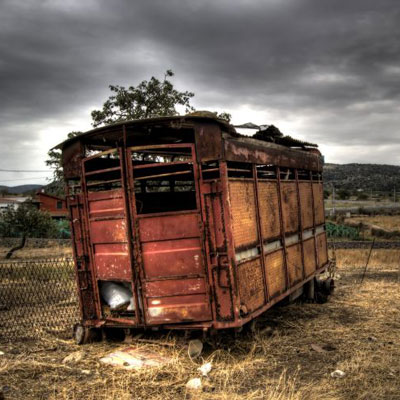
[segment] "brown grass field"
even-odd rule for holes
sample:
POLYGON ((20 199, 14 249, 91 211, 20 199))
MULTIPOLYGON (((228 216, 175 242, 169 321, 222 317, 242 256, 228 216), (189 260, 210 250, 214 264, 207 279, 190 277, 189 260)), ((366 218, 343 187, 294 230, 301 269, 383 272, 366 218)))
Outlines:
POLYGON ((353 222, 362 222, 368 224, 376 225, 387 230, 391 231, 395 230, 400 231, 400 215, 395 215, 391 216, 387 215, 378 215, 376 216, 371 216, 353 217, 347 220, 353 222))
MULTIPOLYGON (((36 248, 26 247, 22 249, 17 251, 13 254, 12 259, 43 258, 52 257, 56 256, 57 257, 68 256, 72 257, 72 247, 60 246, 58 247, 40 248, 36 248)), ((0 260, 3 259, 10 249, 11 248, 0 247, 0 260)))
POLYGON ((141 338, 159 341, 159 345, 133 341, 130 346, 150 349, 172 358, 172 362, 164 366, 145 370, 133 371, 102 365, 98 359, 113 350, 128 345, 119 343, 96 343, 83 346, 76 346, 72 340, 42 335, 41 340, 21 341, 0 344, 0 385, 5 399, 217 399, 268 399, 272 400, 323 399, 400 399, 400 250, 374 250, 364 281, 360 284, 368 250, 341 250, 337 252, 338 271, 337 289, 327 304, 298 303, 287 306, 274 307, 236 336, 231 332, 221 332, 216 338, 207 341, 200 359, 190 360, 187 354, 186 341, 182 333, 170 332, 147 333, 141 338), (189 393, 184 385, 191 378, 200 376, 196 369, 205 361, 211 361, 213 367, 207 378, 203 378, 203 391, 189 393), (83 361, 63 365, 63 358, 74 351, 83 351, 83 361), (337 369, 344 371, 346 375, 342 378, 331 378, 330 373, 337 369), (326 350, 321 352, 313 350, 312 345, 317 345, 326 350))

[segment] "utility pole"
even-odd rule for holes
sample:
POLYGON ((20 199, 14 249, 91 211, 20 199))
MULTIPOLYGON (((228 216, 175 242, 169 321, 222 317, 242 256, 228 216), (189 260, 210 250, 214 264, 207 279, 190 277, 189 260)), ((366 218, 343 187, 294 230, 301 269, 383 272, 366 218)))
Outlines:
POLYGON ((396 200, 396 187, 394 187, 393 196, 393 201, 395 204, 396 200))

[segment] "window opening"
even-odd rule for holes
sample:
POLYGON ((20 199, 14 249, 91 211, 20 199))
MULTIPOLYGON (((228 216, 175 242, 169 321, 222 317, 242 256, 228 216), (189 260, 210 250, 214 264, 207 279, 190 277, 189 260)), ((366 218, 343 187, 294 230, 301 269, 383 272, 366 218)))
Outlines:
POLYGON ((177 148, 134 150, 132 153, 132 161, 136 209, 138 214, 158 213, 189 210, 193 210, 197 209, 195 180, 194 177, 194 169, 191 152, 191 148, 179 147, 177 148))
POLYGON ((256 167, 257 173, 257 177, 260 179, 266 179, 275 180, 277 179, 276 166, 272 165, 257 165, 256 167))
POLYGON ((252 164, 248 163, 233 162, 229 162, 227 163, 228 171, 228 177, 235 178, 251 178, 253 177, 253 173, 252 164))
POLYGON ((113 151, 109 151, 98 156, 85 160, 84 167, 86 183, 88 192, 103 191, 111 190, 121 188, 122 184, 121 179, 121 169, 118 151, 114 150, 113 151))
POLYGON ((281 168, 280 171, 280 177, 281 181, 286 181, 295 180, 295 173, 294 169, 290 168, 281 168))
POLYGON ((219 164, 216 160, 211 162, 206 162, 201 164, 202 178, 204 180, 208 180, 219 179, 220 177, 219 164))

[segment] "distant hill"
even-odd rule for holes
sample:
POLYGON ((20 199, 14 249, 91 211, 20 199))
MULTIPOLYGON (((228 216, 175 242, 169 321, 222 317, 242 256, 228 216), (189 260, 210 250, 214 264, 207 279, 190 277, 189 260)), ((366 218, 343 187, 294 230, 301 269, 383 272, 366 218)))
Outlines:
POLYGON ((27 185, 21 185, 12 187, 4 186, 0 185, 0 191, 2 190, 6 190, 11 194, 23 194, 31 191, 35 191, 38 190, 44 186, 42 185, 29 184, 27 185))
MULTIPOLYGON (((377 191, 391 191, 395 188, 400 192, 400 166, 381 164, 334 164, 326 163, 324 166, 323 178, 325 184, 332 182, 337 189, 342 189, 355 190, 359 189, 377 191)), ((326 188, 329 189, 328 184, 326 188)))

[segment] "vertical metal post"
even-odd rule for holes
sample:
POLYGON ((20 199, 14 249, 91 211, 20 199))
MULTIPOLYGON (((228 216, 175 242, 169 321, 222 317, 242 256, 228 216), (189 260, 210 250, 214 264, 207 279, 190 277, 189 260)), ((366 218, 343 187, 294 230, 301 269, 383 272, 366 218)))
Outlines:
POLYGON ((140 311, 138 298, 139 292, 138 287, 139 283, 135 266, 134 247, 133 243, 134 239, 134 232, 132 228, 132 216, 130 204, 131 202, 131 191, 132 193, 131 181, 129 178, 129 172, 131 167, 130 163, 130 159, 128 159, 126 146, 127 140, 126 128, 123 124, 123 146, 119 149, 121 168, 121 173, 122 191, 124 200, 125 216, 127 227, 127 236, 128 250, 133 283, 132 292, 134 297, 135 307, 135 313, 136 325, 140 324, 140 311))
POLYGON ((287 253, 285 237, 285 229, 283 212, 282 203, 282 193, 281 184, 280 173, 280 169, 278 166, 276 169, 277 178, 278 190, 279 213, 280 217, 281 239, 283 250, 283 259, 286 275, 286 290, 288 290, 290 286, 290 281, 287 260, 287 253))
POLYGON ((301 252, 302 265, 303 273, 303 279, 307 278, 306 277, 305 268, 305 261, 303 244, 303 227, 302 216, 301 203, 300 190, 298 176, 298 171, 299 170, 295 169, 295 177, 297 193, 298 214, 299 222, 299 241, 301 252))
POLYGON ((259 199, 258 180, 256 164, 252 164, 254 189, 255 197, 256 215, 258 231, 259 244, 260 248, 261 264, 264 285, 264 304, 269 301, 269 292, 267 284, 266 273, 265 256, 263 239, 262 230, 259 207, 259 199))

